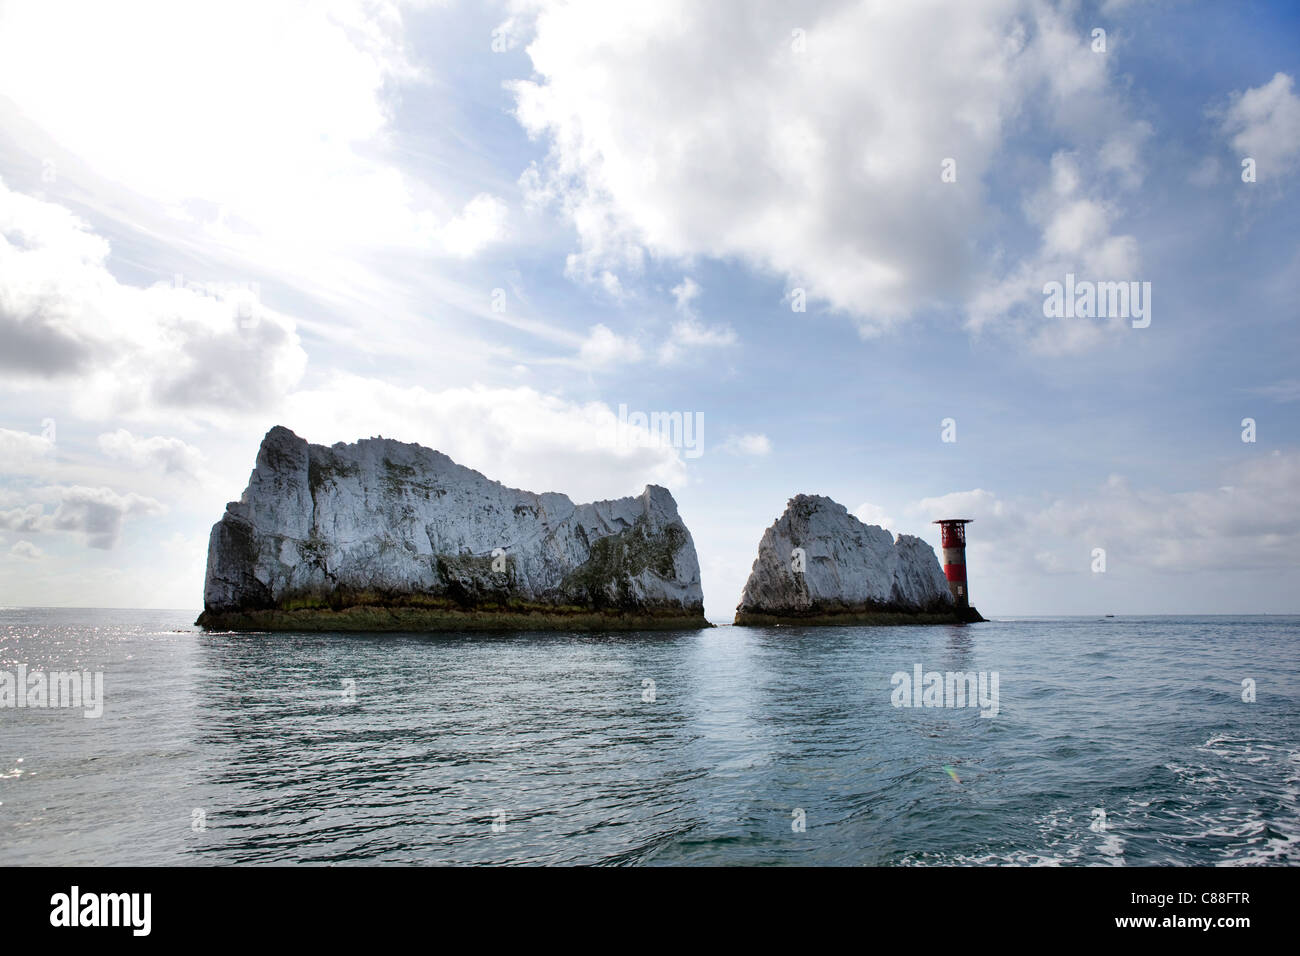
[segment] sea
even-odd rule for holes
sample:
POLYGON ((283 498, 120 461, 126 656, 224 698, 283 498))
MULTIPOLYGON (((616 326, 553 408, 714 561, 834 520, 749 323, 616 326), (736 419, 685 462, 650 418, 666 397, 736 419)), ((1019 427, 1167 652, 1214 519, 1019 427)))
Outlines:
POLYGON ((1300 617, 1082 617, 1002 619, 970 626, 713 628, 669 633, 208 633, 193 627, 196 611, 0 608, 0 865, 456 864, 973 866, 996 865, 1294 865, 1300 861, 1300 617))

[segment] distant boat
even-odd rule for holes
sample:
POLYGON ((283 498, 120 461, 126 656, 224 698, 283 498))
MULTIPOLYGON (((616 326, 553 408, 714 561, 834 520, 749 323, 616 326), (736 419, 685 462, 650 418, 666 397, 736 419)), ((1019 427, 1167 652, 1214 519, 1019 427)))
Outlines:
POLYGON ((1116 616, 1113 614, 1107 614, 1103 617, 1109 618, 1113 618, 1116 616))

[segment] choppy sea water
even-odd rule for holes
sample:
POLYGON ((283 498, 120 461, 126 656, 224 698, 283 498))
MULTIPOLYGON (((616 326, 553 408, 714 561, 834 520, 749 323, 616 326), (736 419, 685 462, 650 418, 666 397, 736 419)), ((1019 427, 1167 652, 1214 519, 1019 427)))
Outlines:
POLYGON ((669 634, 360 635, 203 633, 191 627, 194 612, 4 609, 0 611, 0 672, 101 671, 105 679, 102 717, 64 708, 0 707, 0 864, 544 863, 559 864, 1082 864, 1086 865, 1295 864, 1300 861, 1300 617, 1002 620, 968 627, 834 628, 720 628, 669 634), (975 707, 894 707, 891 675, 923 670, 998 673, 998 714, 984 719, 975 707), (1255 702, 1242 700, 1245 679, 1255 681, 1255 702))

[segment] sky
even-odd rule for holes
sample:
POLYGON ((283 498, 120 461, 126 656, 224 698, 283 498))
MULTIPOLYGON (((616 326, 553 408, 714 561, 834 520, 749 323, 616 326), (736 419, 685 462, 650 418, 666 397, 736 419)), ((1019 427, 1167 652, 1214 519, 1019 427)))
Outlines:
POLYGON ((377 435, 429 445, 507 485, 589 501, 667 485, 696 541, 708 617, 730 619, 765 530, 797 493, 829 495, 867 522, 939 543, 933 518, 967 517, 970 598, 987 615, 1300 612, 1294 580, 1300 563, 1300 209, 1300 10, 1292 4, 1009 0, 974 3, 764 2, 269 0, 76 2, 0 0, 0 605, 200 608, 209 528, 245 487, 262 435, 277 423, 323 445, 377 435), (1053 314, 1049 289, 1121 282, 1132 298, 1053 314), (692 438, 634 424, 649 412, 679 413, 700 426, 692 438))

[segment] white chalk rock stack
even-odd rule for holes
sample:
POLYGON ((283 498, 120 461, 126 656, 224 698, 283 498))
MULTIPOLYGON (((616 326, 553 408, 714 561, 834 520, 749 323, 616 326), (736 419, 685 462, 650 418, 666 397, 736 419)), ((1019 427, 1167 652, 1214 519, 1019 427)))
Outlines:
POLYGON ((908 535, 893 536, 882 527, 864 524, 840 504, 824 496, 800 495, 789 500, 786 511, 764 534, 736 614, 736 624, 797 623, 860 623, 929 622, 953 617, 955 606, 934 549, 920 538, 908 535))
POLYGON ((651 484, 639 496, 577 505, 561 493, 536 494, 509 488, 430 449, 389 439, 365 439, 352 444, 311 445, 284 427, 274 427, 264 436, 248 486, 238 502, 231 502, 211 532, 201 625, 216 627, 370 629, 375 627, 486 626, 550 628, 604 626, 704 626, 700 572, 693 541, 668 490, 651 484))

